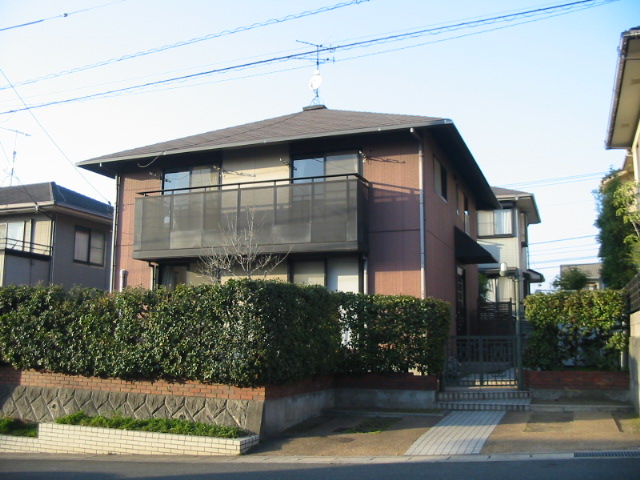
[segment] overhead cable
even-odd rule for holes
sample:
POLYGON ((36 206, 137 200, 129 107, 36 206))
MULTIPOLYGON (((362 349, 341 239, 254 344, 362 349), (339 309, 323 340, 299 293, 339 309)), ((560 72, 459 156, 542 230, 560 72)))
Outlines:
MULTIPOLYGON (((255 29, 319 14, 345 7, 370 1, 371 0, 352 0, 348 2, 342 2, 331 6, 327 6, 314 10, 304 11, 296 14, 292 14, 277 18, 272 18, 268 20, 247 25, 182 41, 147 50, 112 58, 91 64, 27 80, 21 82, 17 82, 14 86, 20 86, 30 84, 92 69, 156 53, 205 41, 255 29)), ((8 85, 0 86, 0 90, 10 88, 8 85)))
POLYGON ((219 74, 298 59, 313 58, 319 53, 370 47, 378 44, 399 41, 426 35, 435 35, 465 28, 472 28, 498 22, 511 22, 519 18, 552 14, 560 10, 574 9, 581 8, 591 8, 620 0, 582 0, 580 1, 497 16, 431 28, 417 30, 334 46, 321 47, 313 50, 295 53, 218 68, 196 73, 189 74, 96 93, 38 104, 26 107, 20 107, 1 112, 0 115, 22 111, 28 108, 34 109, 80 101, 113 96, 151 87, 165 85, 176 82, 182 82, 208 75, 219 74))

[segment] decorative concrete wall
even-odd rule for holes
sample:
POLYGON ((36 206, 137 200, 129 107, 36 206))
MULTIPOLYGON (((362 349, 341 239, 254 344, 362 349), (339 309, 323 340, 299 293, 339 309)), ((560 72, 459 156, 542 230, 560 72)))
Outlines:
POLYGON ((257 435, 235 439, 231 439, 122 430, 115 429, 41 423, 39 427, 38 438, 31 438, 0 435, 0 452, 106 454, 182 455, 236 455, 244 453, 259 442, 257 435))
POLYGON ((177 418, 212 424, 237 426, 253 433, 267 436, 276 434, 311 417, 320 415, 324 409, 362 407, 377 408, 420 409, 435 408, 436 377, 409 374, 344 376, 331 376, 309 379, 286 385, 255 388, 239 388, 216 384, 204 384, 197 382, 131 381, 16 370, 5 367, 0 369, 0 415, 40 422, 51 422, 60 417, 81 410, 90 415, 119 415, 142 419, 151 418, 177 418))
POLYGON ((62 416, 82 410, 89 415, 119 415, 142 419, 151 418, 175 418, 212 424, 236 426, 254 433, 260 432, 265 394, 264 389, 244 389, 215 384, 202 384, 198 382, 175 383, 164 381, 128 381, 117 379, 105 379, 28 371, 23 372, 8 368, 0 368, 0 414, 37 422, 50 422, 62 416))

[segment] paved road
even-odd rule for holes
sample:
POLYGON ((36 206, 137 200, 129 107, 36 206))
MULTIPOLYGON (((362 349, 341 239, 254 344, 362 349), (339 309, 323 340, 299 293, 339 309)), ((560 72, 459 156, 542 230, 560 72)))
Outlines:
POLYGON ((426 479, 457 480, 464 478, 483 480, 517 479, 522 480, 628 480, 640 478, 640 458, 613 458, 548 460, 494 461, 429 462, 362 464, 353 465, 340 464, 287 463, 284 457, 282 463, 261 463, 205 459, 201 457, 188 460, 181 458, 170 461, 166 459, 156 461, 152 459, 138 460, 130 458, 60 457, 51 456, 40 458, 1 455, 0 460, 0 479, 23 480, 118 480, 123 479, 174 480, 241 480, 258 478, 262 480, 314 480, 318 479, 357 480, 406 478, 414 480, 426 479))

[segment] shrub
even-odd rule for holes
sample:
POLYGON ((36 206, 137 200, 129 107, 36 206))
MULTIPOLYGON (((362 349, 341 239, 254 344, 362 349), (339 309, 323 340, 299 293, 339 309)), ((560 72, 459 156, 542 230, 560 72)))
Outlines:
POLYGON ((78 411, 72 414, 58 418, 55 423, 62 424, 130 430, 144 431, 162 433, 178 434, 224 438, 237 438, 248 435, 248 432, 238 427, 230 426, 210 425, 199 422, 191 422, 186 420, 153 418, 149 419, 137 419, 115 415, 110 417, 102 416, 88 416, 82 411, 78 411))
POLYGON ((177 286, 174 291, 131 289, 111 294, 92 289, 74 289, 68 292, 59 287, 0 287, 0 352, 2 360, 19 369, 36 369, 68 374, 136 379, 196 380, 246 387, 288 383, 317 375, 345 372, 403 372, 414 368, 425 373, 439 373, 442 369, 449 319, 448 308, 444 302, 410 297, 330 293, 325 287, 243 279, 217 285, 177 286), (349 331, 350 339, 343 347, 341 333, 349 331))
POLYGON ((408 296, 390 296, 338 293, 340 305, 339 310, 346 334, 345 343, 343 369, 346 373, 357 373, 374 372, 381 373, 404 372, 415 369, 422 373, 439 374, 443 370, 445 354, 444 349, 448 337, 450 318, 448 305, 444 302, 433 299, 423 300, 408 296))
POLYGON ((563 291, 551 294, 538 294, 528 296, 525 301, 526 317, 533 330, 528 340, 525 352, 525 366, 529 368, 547 370, 559 368, 568 363, 580 366, 608 370, 618 370, 620 354, 627 347, 627 339, 623 331, 623 323, 626 318, 624 293, 616 290, 583 291, 570 292, 563 291))

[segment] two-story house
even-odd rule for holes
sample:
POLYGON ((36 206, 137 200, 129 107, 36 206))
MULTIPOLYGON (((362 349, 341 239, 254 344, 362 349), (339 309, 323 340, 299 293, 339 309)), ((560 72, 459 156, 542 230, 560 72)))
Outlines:
POLYGON ((109 282, 111 251, 112 207, 108 205, 53 183, 52 182, 0 188, 0 286, 12 284, 42 285, 57 284, 70 289, 74 285, 108 289, 109 282))
POLYGON ((534 195, 530 193, 497 187, 493 187, 493 191, 500 203, 500 209, 478 211, 478 242, 498 261, 479 265, 480 273, 484 275, 488 282, 485 303, 480 306, 480 316, 475 334, 513 334, 515 309, 523 304, 524 297, 530 293, 531 284, 544 282, 543 275, 529 268, 528 229, 530 225, 540 223, 540 217, 534 195))
POLYGON ((287 255, 268 278, 325 285, 330 289, 378 294, 404 294, 419 297, 433 296, 450 302, 456 322, 466 329, 478 295, 477 263, 494 260, 476 241, 476 210, 499 209, 499 203, 454 124, 449 119, 334 110, 316 104, 292 114, 143 147, 84 161, 79 166, 117 180, 114 289, 119 289, 124 278, 130 286, 203 282, 200 265, 203 254, 223 249, 230 236, 249 227, 262 253, 287 255))

